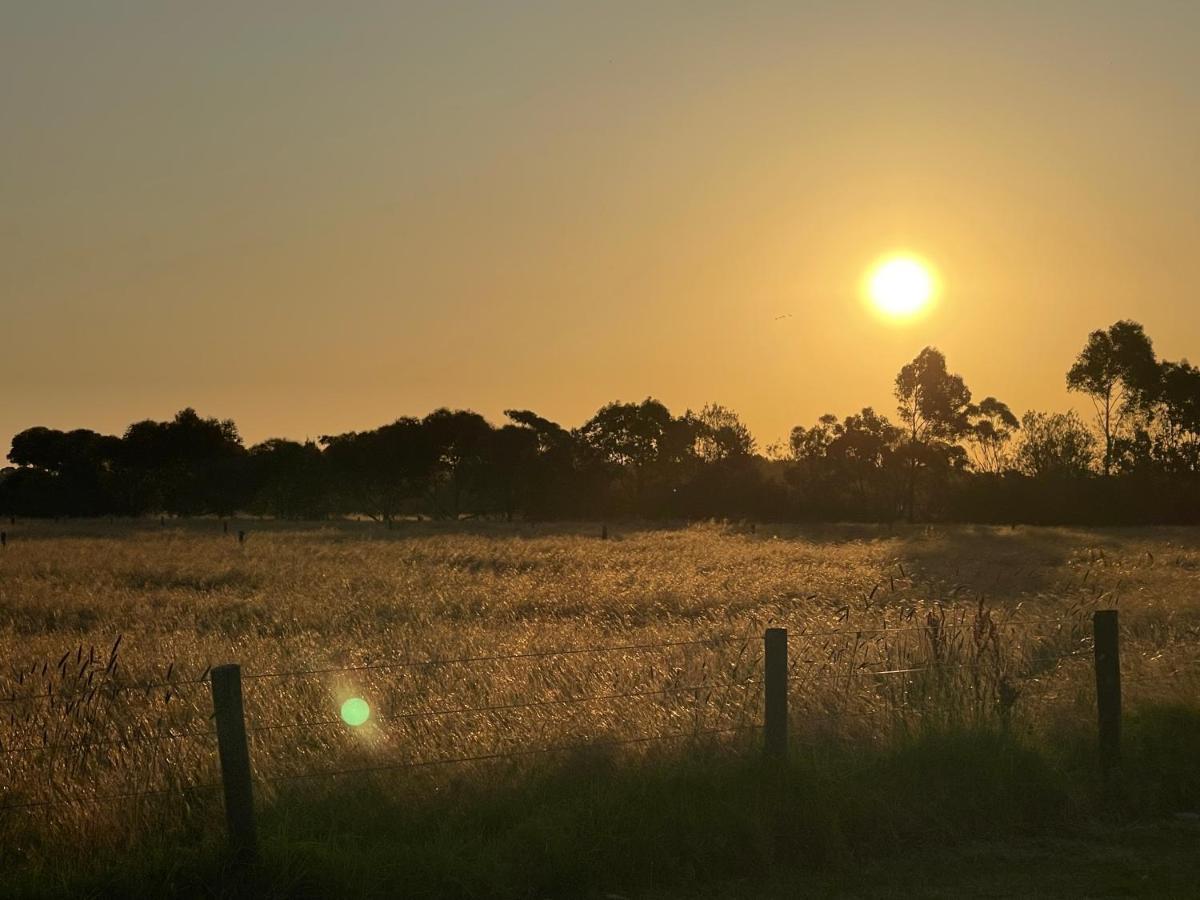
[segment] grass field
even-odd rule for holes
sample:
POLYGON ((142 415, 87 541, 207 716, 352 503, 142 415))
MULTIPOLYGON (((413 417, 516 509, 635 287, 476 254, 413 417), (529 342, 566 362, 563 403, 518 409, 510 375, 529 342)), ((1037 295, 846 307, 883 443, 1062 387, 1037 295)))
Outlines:
POLYGON ((957 843, 1040 833, 1061 842, 1097 816, 1116 828, 1200 809, 1195 753, 1200 751, 1200 532, 1185 529, 801 528, 709 524, 675 528, 616 527, 601 541, 598 526, 282 524, 200 521, 165 523, 17 522, 0 557, 0 807, 0 838, 13 894, 212 892, 227 882, 220 870, 221 811, 208 686, 198 682, 212 663, 242 664, 268 880, 279 895, 389 895, 399 878, 413 896, 551 896, 684 890, 763 877, 763 869, 803 862, 820 875, 957 843), (1111 605, 1121 609, 1127 760, 1122 782, 1102 784, 1095 771, 1090 612, 1111 605), (764 772, 759 762, 763 628, 783 624, 790 632, 793 758, 782 771, 764 772), (334 776, 329 773, 586 744, 596 749, 334 776), (340 723, 337 708, 351 695, 369 700, 374 718, 357 730, 340 723), (549 650, 619 647, 617 651, 528 656, 549 650), (473 662, 411 666, 400 663, 449 659, 473 662))

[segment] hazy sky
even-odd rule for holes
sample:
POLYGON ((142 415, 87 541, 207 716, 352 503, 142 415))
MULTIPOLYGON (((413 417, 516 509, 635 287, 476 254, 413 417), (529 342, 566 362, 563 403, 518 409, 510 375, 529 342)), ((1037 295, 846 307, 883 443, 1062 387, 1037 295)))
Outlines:
POLYGON ((764 445, 829 410, 844 415, 870 403, 892 415, 891 382, 898 367, 932 342, 979 396, 995 394, 1015 408, 1065 408, 1064 372, 1089 331, 1127 316, 1142 321, 1164 357, 1200 355, 1200 2, 815 3, 785 2, 478 3, 0 2, 0 443, 30 424, 112 430, 192 404, 203 414, 235 418, 249 441, 365 428, 442 405, 471 407, 495 420, 513 405, 577 426, 605 401, 656 396, 677 412, 715 400, 737 409, 764 445), (864 268, 892 247, 913 248, 938 265, 944 288, 938 308, 917 325, 891 325, 868 313, 857 293, 864 268))

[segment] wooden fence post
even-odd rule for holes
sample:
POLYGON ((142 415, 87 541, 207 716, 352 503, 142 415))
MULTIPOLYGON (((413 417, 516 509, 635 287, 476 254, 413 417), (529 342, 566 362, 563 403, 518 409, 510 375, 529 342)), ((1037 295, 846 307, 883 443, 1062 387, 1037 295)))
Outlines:
POLYGON ((787 689, 788 667, 787 628, 768 628, 765 633, 764 680, 764 748, 766 756, 776 759, 786 759, 788 732, 788 704, 787 689))
POLYGON ((1100 767, 1105 773, 1117 767, 1120 761, 1121 694, 1119 648, 1119 619, 1117 610, 1099 610, 1093 614, 1094 648, 1098 715, 1100 767))
POLYGON ((220 765, 223 785, 229 843, 236 863, 251 863, 258 857, 249 752, 245 727, 239 664, 216 666, 211 673, 211 686, 216 724, 220 765))

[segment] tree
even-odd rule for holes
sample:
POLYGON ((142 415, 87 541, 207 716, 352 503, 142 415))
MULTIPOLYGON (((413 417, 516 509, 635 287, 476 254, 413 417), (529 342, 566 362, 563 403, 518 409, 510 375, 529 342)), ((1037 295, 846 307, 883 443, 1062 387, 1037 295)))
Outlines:
POLYGON ((27 514, 92 516, 115 511, 114 486, 114 470, 120 455, 120 439, 80 428, 67 432, 36 426, 14 436, 8 458, 20 467, 15 484, 21 487, 23 507, 27 514))
POLYGON ((855 495, 861 509, 868 514, 887 513, 894 516, 894 505, 888 510, 886 475, 891 466, 902 432, 885 417, 866 406, 859 414, 846 417, 841 425, 835 427, 833 439, 826 450, 826 454, 855 495))
POLYGON ((788 449, 793 460, 800 461, 810 461, 824 458, 828 448, 836 436, 837 418, 834 414, 826 413, 819 418, 818 423, 810 428, 798 425, 793 428, 789 436, 788 449))
POLYGON ((544 418, 529 410, 519 410, 512 409, 504 411, 504 415, 517 425, 532 431, 537 436, 539 452, 548 453, 558 450, 568 450, 573 443, 573 439, 570 432, 557 423, 544 418))
POLYGON ((540 517, 571 514, 576 515, 590 508, 605 477, 603 466, 588 464, 594 461, 589 453, 585 453, 576 435, 556 423, 527 410, 506 410, 505 414, 515 426, 533 434, 537 450, 536 459, 526 460, 534 469, 523 483, 525 494, 523 500, 526 514, 540 517))
POLYGON ((688 410, 683 417, 692 424, 696 437, 694 453, 702 462, 713 463, 725 460, 747 458, 754 454, 755 442, 749 430, 733 410, 715 403, 708 403, 698 414, 688 410))
POLYGON ((812 428, 797 426, 792 430, 790 442, 792 458, 800 465, 785 477, 800 490, 808 506, 827 516, 871 519, 894 516, 896 506, 892 486, 896 450, 902 435, 901 430, 883 416, 868 407, 840 422, 831 414, 823 415, 812 428))
POLYGON ((640 511, 647 512, 647 495, 652 484, 664 489, 668 481, 690 462, 695 462, 696 424, 685 417, 674 418, 663 404, 651 397, 640 403, 611 403, 603 407, 578 430, 578 438, 603 464, 629 474, 632 479, 635 504, 640 511))
POLYGON ((27 517, 44 517, 57 516, 71 511, 71 497, 63 490, 63 486, 58 476, 39 468, 27 466, 18 468, 6 468, 0 471, 0 487, 3 491, 3 512, 7 515, 19 515, 27 517))
POLYGON ((447 511, 441 501, 441 494, 447 495, 448 514, 456 519, 463 510, 463 502, 465 494, 479 489, 486 455, 493 430, 491 425, 480 415, 472 411, 439 408, 420 421, 428 443, 436 457, 431 499, 434 510, 441 514, 447 511))
POLYGON ((508 424, 492 431, 489 436, 483 481, 488 491, 494 495, 501 511, 507 521, 512 521, 515 511, 528 505, 528 499, 536 484, 539 472, 539 442, 537 433, 531 429, 515 424, 508 424))
POLYGON ((121 443, 121 465, 128 488, 129 501, 141 511, 159 509, 178 515, 192 515, 208 513, 232 515, 246 499, 245 451, 234 421, 200 417, 193 408, 185 408, 169 422, 142 421, 129 426, 121 443))
POLYGON ((648 398, 640 404, 615 402, 605 405, 578 430, 581 439, 602 458, 613 465, 635 469, 644 469, 659 460, 669 443, 673 420, 669 411, 661 402, 648 398))
POLYGON ((265 441, 250 448, 248 461, 253 485, 251 507, 254 511, 281 518, 294 519, 321 519, 328 514, 328 494, 324 459, 320 449, 313 441, 302 443, 278 438, 265 441))
POLYGON ((898 410, 905 434, 904 454, 907 477, 905 509, 907 521, 914 521, 916 489, 919 471, 936 465, 945 466, 961 464, 964 455, 956 443, 967 433, 971 426, 970 417, 974 409, 971 404, 971 394, 960 375, 948 373, 944 354, 932 347, 925 347, 913 361, 902 368, 895 380, 895 396, 899 404, 898 410))
POLYGON ((1160 387, 1156 407, 1153 455, 1164 471, 1175 474, 1200 472, 1200 370, 1184 360, 1178 362, 1164 361, 1160 367, 1160 387))
POLYGON ((342 512, 360 513, 388 522, 428 494, 439 460, 438 450, 420 421, 412 417, 403 417, 374 431, 348 433, 320 438, 338 506, 342 512))
POLYGON ((967 442, 971 452, 973 466, 979 473, 998 474, 1008 468, 1010 462, 1009 445, 1020 424, 1007 405, 993 397, 988 397, 972 408, 972 420, 966 435, 967 442))
POLYGON ((1145 410, 1155 399, 1159 389, 1160 370, 1150 341, 1141 325, 1129 320, 1120 320, 1105 330, 1093 331, 1065 377, 1069 390, 1087 395, 1093 402, 1097 424, 1104 441, 1102 472, 1108 476, 1113 471, 1115 442, 1126 422, 1140 409, 1145 410))
POLYGON ((19 470, 12 467, 0 467, 0 516, 14 516, 17 512, 17 504, 13 488, 13 479, 19 470))
POLYGON ((1096 437, 1074 411, 1063 413, 1046 413, 1030 411, 1021 418, 1022 434, 1016 452, 1017 467, 1022 473, 1034 477, 1082 477, 1088 475, 1095 463, 1096 437))

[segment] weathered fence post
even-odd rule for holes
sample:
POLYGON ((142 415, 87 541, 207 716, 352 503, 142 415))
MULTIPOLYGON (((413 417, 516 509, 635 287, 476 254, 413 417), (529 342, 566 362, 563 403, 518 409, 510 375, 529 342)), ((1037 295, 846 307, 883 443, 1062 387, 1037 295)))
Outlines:
POLYGON ((246 532, 243 530, 238 530, 237 537, 239 545, 244 545, 246 537, 246 532))
POLYGON ((1101 770, 1106 773, 1119 766, 1120 758, 1121 694, 1119 648, 1119 619, 1117 610, 1099 610, 1093 614, 1094 648, 1099 734, 1099 749, 1101 770))
POLYGON ((787 754, 788 728, 787 724, 788 712, 787 683, 788 671, 787 628, 768 628, 765 633, 764 678, 764 748, 766 756, 776 759, 784 759, 787 754))
POLYGON ((249 752, 245 727, 239 664, 216 666, 211 673, 211 686, 217 731, 218 747, 230 848, 237 863, 251 863, 258 857, 249 752))
POLYGON ((6 547, 7 541, 7 532, 0 529, 0 548, 6 547))
POLYGON ((608 540, 608 531, 607 524, 602 524, 601 540, 608 540))

